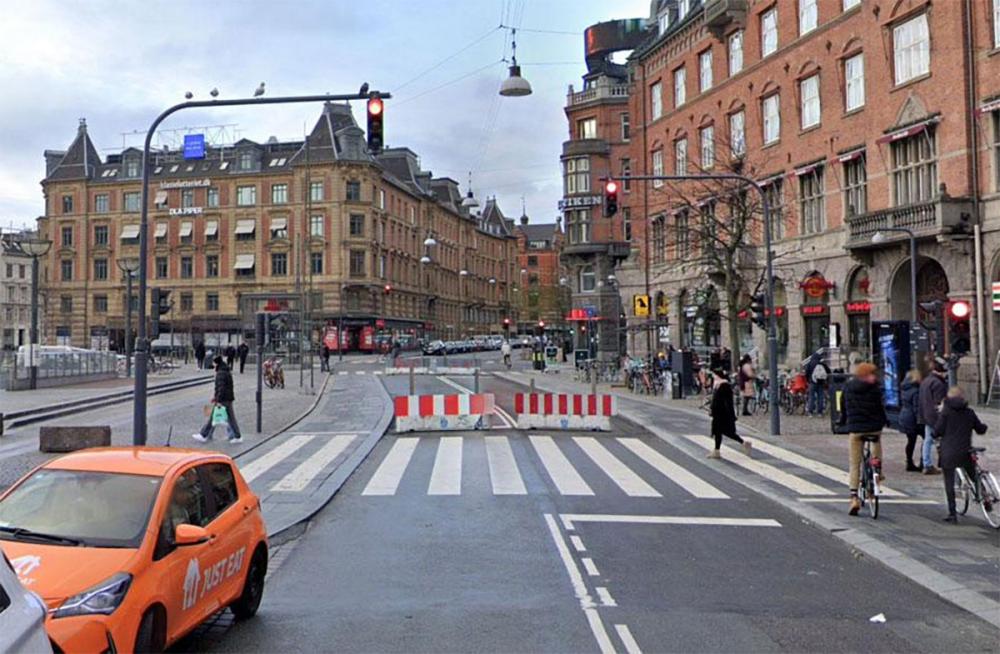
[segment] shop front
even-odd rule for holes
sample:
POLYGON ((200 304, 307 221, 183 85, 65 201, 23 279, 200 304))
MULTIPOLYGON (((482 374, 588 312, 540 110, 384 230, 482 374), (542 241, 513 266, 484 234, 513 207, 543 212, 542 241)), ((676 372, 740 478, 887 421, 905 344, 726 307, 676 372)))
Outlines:
POLYGON ((848 297, 844 306, 847 319, 847 347, 849 360, 857 360, 861 361, 870 360, 871 354, 871 305, 869 293, 870 283, 868 269, 863 266, 856 269, 851 275, 848 285, 848 297))
POLYGON ((799 284, 802 291, 802 301, 800 307, 800 311, 803 321, 803 344, 802 359, 804 360, 814 353, 828 346, 829 342, 830 319, 829 300, 830 290, 836 286, 827 280, 819 272, 812 272, 799 284))

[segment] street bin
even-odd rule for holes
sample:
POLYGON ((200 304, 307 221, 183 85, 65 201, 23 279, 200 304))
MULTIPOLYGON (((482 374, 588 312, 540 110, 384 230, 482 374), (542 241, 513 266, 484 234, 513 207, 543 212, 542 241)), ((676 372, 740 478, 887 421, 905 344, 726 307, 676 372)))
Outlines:
POLYGON ((830 408, 831 430, 834 434, 844 434, 848 433, 846 426, 841 426, 839 423, 843 408, 843 398, 842 400, 843 389, 850 377, 850 375, 842 373, 831 373, 828 378, 828 383, 829 389, 828 404, 830 408))

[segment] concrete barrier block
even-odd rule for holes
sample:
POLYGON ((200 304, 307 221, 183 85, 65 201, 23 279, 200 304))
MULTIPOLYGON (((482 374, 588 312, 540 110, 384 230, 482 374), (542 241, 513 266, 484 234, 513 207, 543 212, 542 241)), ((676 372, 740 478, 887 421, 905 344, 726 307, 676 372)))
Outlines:
POLYGON ((39 432, 39 451, 49 453, 65 453, 93 447, 106 447, 111 445, 111 426, 41 426, 39 432))

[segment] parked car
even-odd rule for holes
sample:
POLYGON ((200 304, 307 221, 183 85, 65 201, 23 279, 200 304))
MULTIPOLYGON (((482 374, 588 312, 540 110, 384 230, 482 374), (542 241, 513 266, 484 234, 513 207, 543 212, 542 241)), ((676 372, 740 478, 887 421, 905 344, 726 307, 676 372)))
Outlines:
MULTIPOLYGON (((23 586, 13 566, 4 554, 0 551, 0 651, 10 654, 24 654, 42 652, 53 652, 45 628, 45 622, 47 607, 44 601, 34 593, 23 586)), ((33 561, 23 562, 22 567, 31 566, 33 561)))
POLYGON ((444 353, 446 349, 446 344, 442 341, 436 340, 424 344, 422 348, 423 353, 428 356, 435 355, 439 355, 444 353))

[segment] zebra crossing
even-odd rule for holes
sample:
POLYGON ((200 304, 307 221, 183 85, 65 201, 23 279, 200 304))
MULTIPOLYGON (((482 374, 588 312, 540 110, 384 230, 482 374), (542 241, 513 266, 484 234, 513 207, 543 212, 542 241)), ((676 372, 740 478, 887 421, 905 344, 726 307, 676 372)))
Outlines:
POLYGON ((330 471, 345 459, 352 446, 358 443, 359 434, 349 433, 318 432, 314 433, 289 433, 274 446, 246 462, 241 459, 236 460, 241 474, 254 491, 263 497, 307 492, 313 489, 327 477, 330 471))

